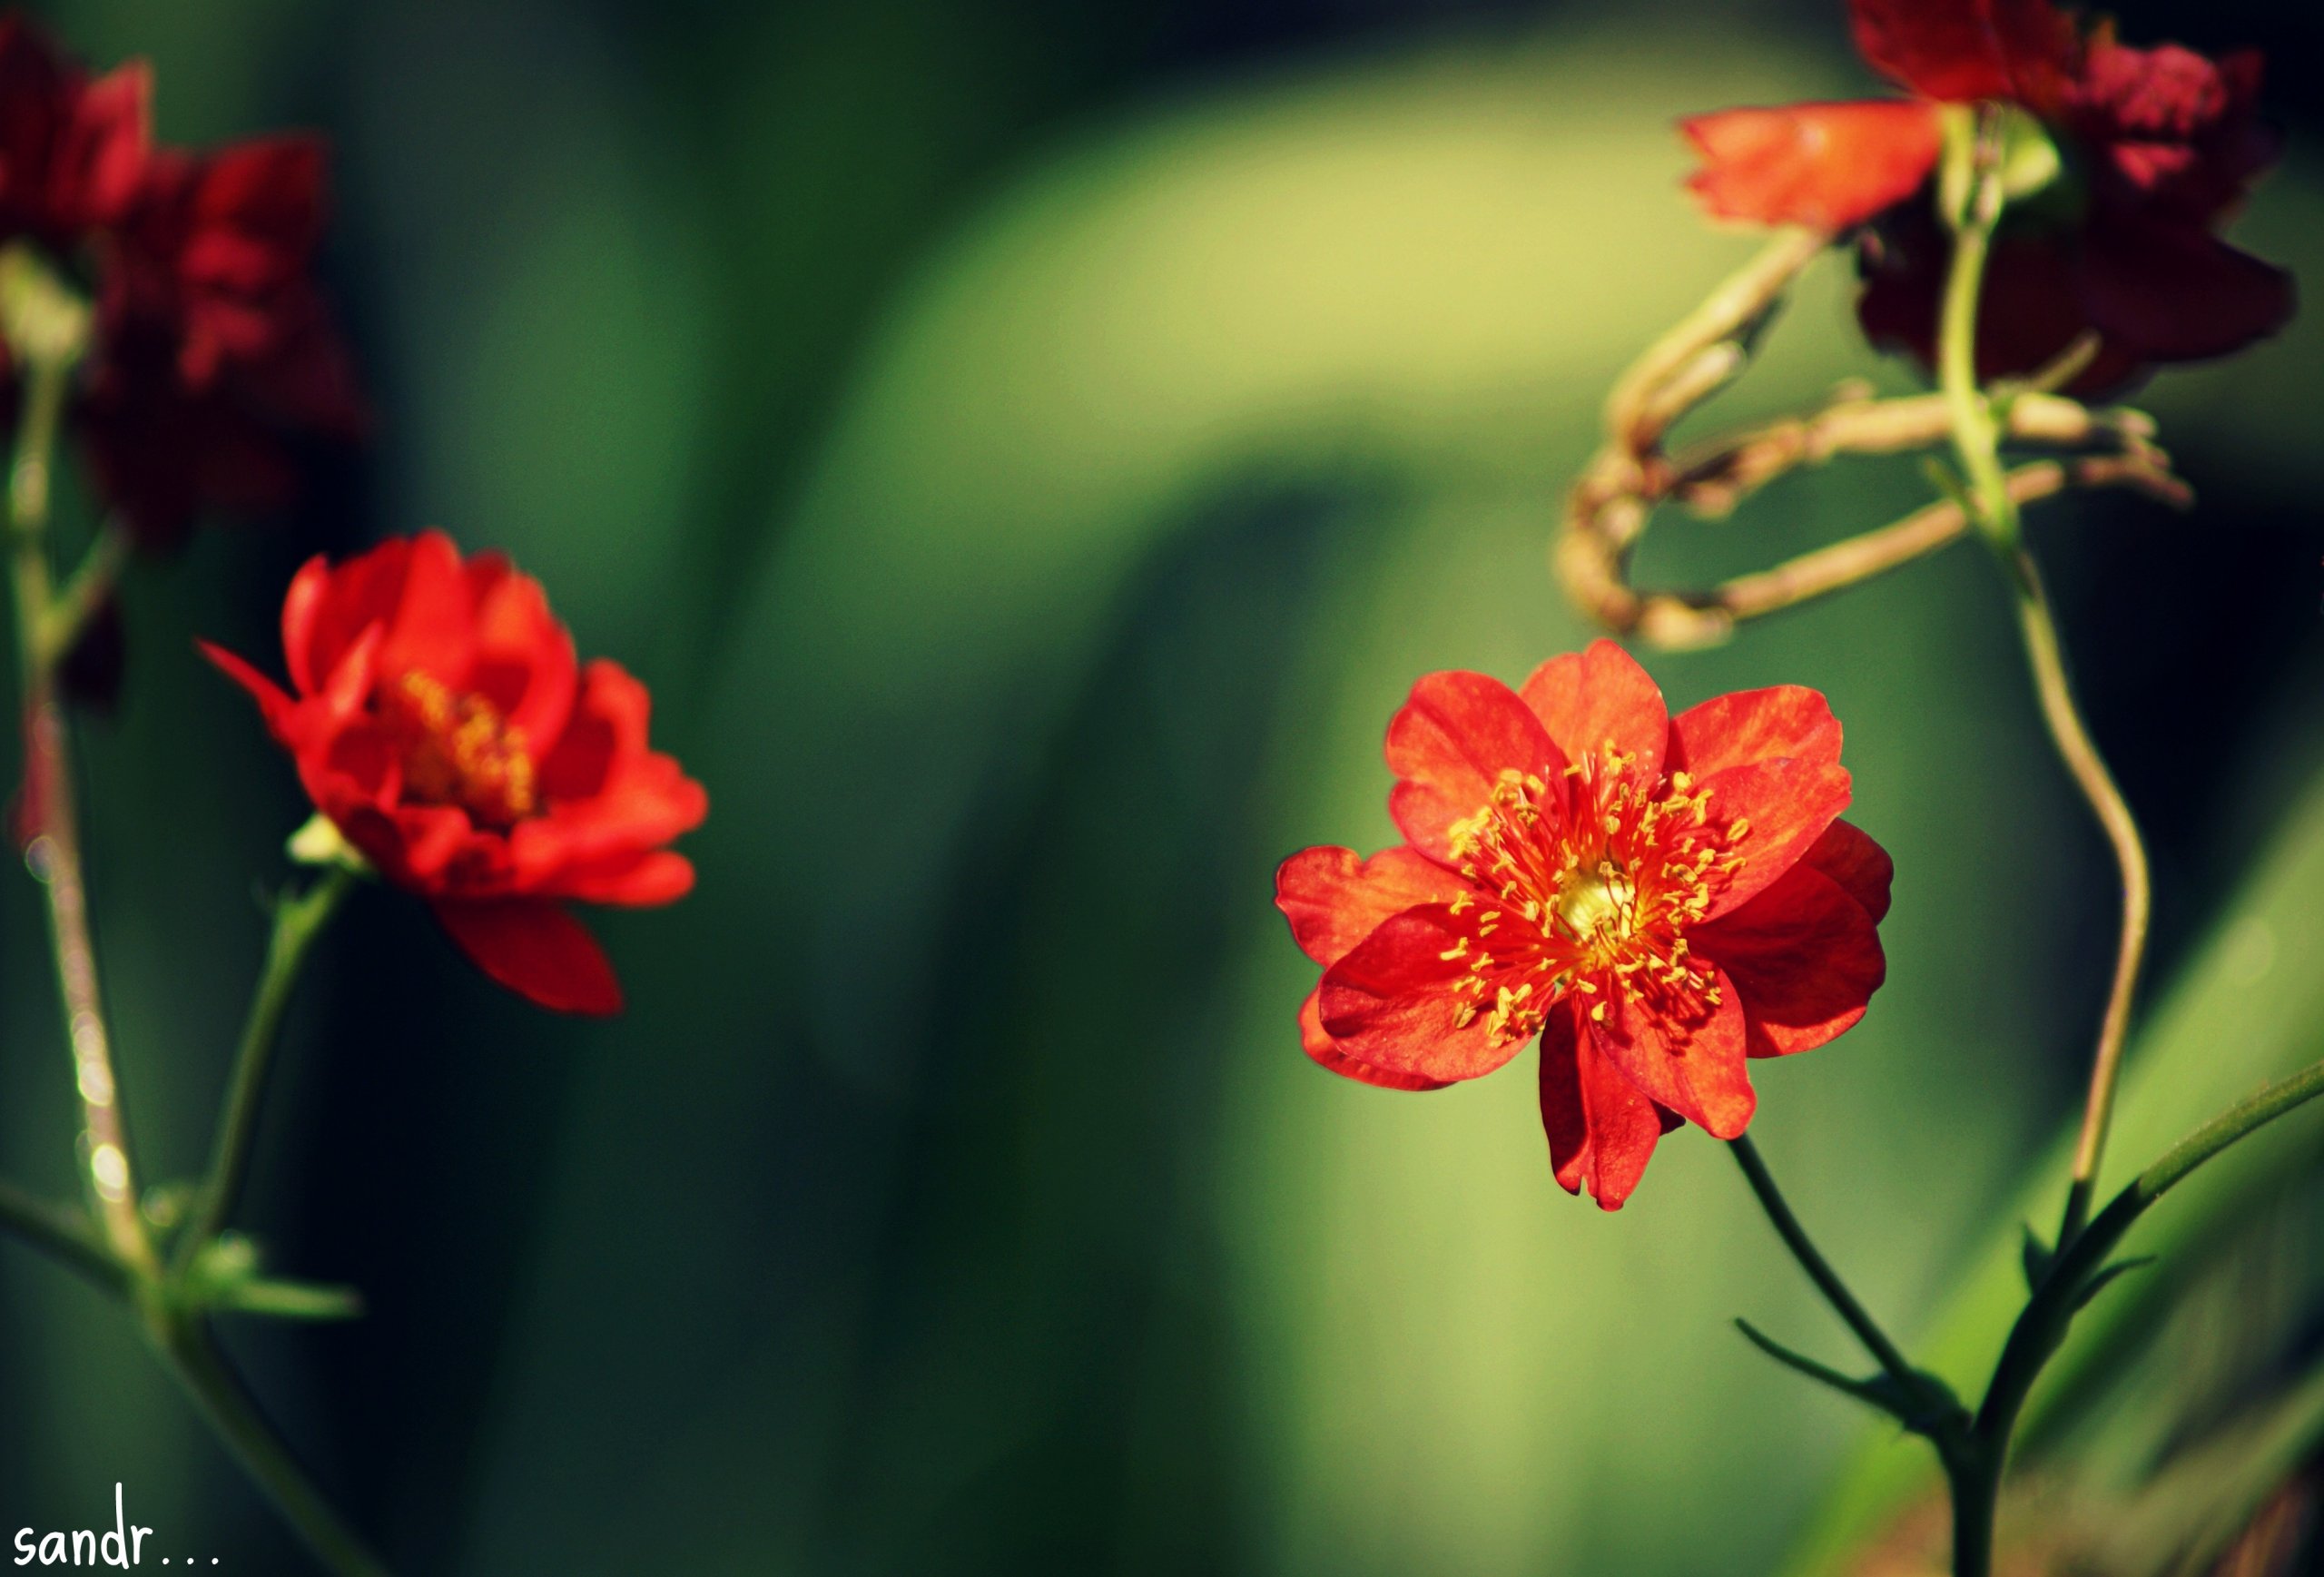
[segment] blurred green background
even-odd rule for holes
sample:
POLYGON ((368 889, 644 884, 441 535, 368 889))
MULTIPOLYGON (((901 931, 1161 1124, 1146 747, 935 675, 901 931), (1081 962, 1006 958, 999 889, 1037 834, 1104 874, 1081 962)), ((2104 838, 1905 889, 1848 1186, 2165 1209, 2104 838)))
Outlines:
MULTIPOLYGON (((218 528, 133 582, 128 704, 86 734, 95 904, 142 1163, 156 1178, 198 1167, 299 795, 244 700, 192 656, 196 633, 271 658, 280 591, 300 558, 430 524, 516 553, 579 636, 655 686, 657 734, 711 788, 698 893, 673 911, 601 917, 633 1007, 606 1026, 552 1020, 491 990, 396 895, 368 894, 327 941, 297 1005, 247 1217, 282 1268, 366 1289, 359 1325, 230 1331, 237 1360, 350 1514, 409 1572, 1666 1573, 1768 1571, 1817 1527, 1876 1526, 1915 1450, 1748 1352, 1731 1315, 1837 1358, 1840 1334, 1778 1251, 1716 1144, 1674 1135, 1629 1209, 1605 1217, 1552 1186, 1529 1069, 1422 1099, 1331 1079, 1299 1055, 1292 1015, 1312 975, 1269 905, 1273 863, 1304 843, 1387 843, 1381 730, 1416 674, 1466 665, 1512 677, 1587 637, 1548 579, 1543 548, 1613 374, 1748 251, 1684 202, 1673 117, 1707 107, 1867 92, 1832 0, 1488 5, 1450 0, 796 0, 85 1, 44 11, 87 59, 153 58, 163 135, 199 141, 305 124, 336 144, 332 281, 380 410, 375 444, 284 526, 218 528), (1858 1511, 1827 1498, 1853 1461, 1858 1511)), ((1773 681, 1820 686, 1846 723, 1858 820, 1896 855, 1890 981, 1863 1027, 1820 1054, 1760 1069, 1762 1147, 1828 1249, 1908 1339, 1943 1339, 1973 1377, 2019 1195, 2072 1112, 2112 943, 2110 868, 2040 738, 1995 577, 1966 548, 1695 657, 1648 659, 1675 704, 1773 681)), ((2114 498, 2044 507, 2034 524, 2099 734, 2151 831, 2162 881, 2146 1088, 2124 1130, 2123 1166, 2269 1069, 2316 1056, 2324 965, 2323 647, 2324 322, 2226 368, 2171 376, 2142 397, 2204 501, 2189 517, 2114 498)), ((0 1525, 95 1526, 123 1481, 133 1518, 228 1571, 301 1571, 299 1555, 101 1297, 0 1244, 0 1525)), ((2147 1374, 2210 1354, 2200 1405, 2222 1416, 2306 1374, 2319 1337, 2313 1122, 2184 1214, 2181 1237, 2260 1244, 2229 1267, 2276 1290, 2116 1325, 2147 1374)), ((2262 0, 2127 5, 2127 36, 2267 45, 2292 148, 2240 233, 2309 280, 2324 277, 2319 22, 2262 0)), ((0 891, 0 1170, 67 1198, 74 1119, 29 882, 0 891)), ((1660 527, 1646 573, 1685 582, 1768 562, 1913 508, 1926 484, 1904 462, 1787 483, 1727 526, 1660 527)), ((1844 268, 1823 265, 1722 417, 1795 404, 1870 364, 1852 336, 1844 268)), ((2187 1406, 2112 1390, 2074 1424, 2139 1479, 2187 1406)), ((2121 1295, 2132 1313, 2208 1276, 2222 1248, 2121 1295)))

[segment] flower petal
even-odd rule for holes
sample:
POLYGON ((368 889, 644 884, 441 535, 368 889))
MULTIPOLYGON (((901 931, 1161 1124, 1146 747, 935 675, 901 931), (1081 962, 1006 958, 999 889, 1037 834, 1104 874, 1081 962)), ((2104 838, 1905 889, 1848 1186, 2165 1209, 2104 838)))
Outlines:
POLYGON ((2102 201, 2129 201, 2143 212, 2202 227, 2237 206, 2253 180, 2281 154, 2282 137, 2258 112, 2265 64, 2258 51, 2238 51, 2214 61, 2174 44, 2144 50, 2120 45, 2109 23, 2093 29, 2069 94, 2067 119, 2074 142, 2093 166, 2102 201))
POLYGON ((1711 823, 1726 829, 1725 848, 1741 865, 1716 870, 1710 883, 1710 903, 1703 917, 1709 920, 1732 912, 1775 883, 1802 860, 1850 802, 1852 779, 1845 768, 1805 761, 1777 758, 1712 774, 1701 783, 1711 823))
POLYGON ((1603 1210, 1619 1209, 1635 1188, 1660 1137, 1684 1120, 1651 1101, 1602 1056, 1590 1036, 1577 1032, 1577 1015, 1565 1004, 1551 1015, 1542 1033, 1539 1100, 1557 1182, 1571 1194, 1587 1190, 1603 1210))
POLYGON ((1718 218, 1770 225, 1797 224, 1831 232, 1851 229, 1912 195, 1936 168, 1942 134, 1935 106, 1921 99, 1802 103, 1775 108, 1740 108, 1683 121, 1680 128, 1705 163, 1686 182, 1709 213, 1718 218))
POLYGON ((2093 221, 2084 238, 2079 268, 2082 301, 2091 324, 2142 360, 2172 363, 2226 356, 2280 331, 2295 313, 2296 292, 2291 275, 2194 227, 2118 218, 2093 221))
MULTIPOLYGON (((1997 239, 1990 257, 1979 310, 1976 362, 1981 381, 2024 375, 2046 367, 2092 328, 2067 235, 2004 235, 1997 239)), ((1856 309, 1860 327, 1876 348, 1911 356, 1925 369, 1933 366, 1951 245, 1926 205, 1915 204, 1885 215, 1876 232, 1868 233, 1858 255, 1863 284, 1856 309)), ((2143 371, 2136 356, 2120 343, 2102 337, 2096 356, 2064 392, 2089 399, 2126 388, 2143 371)))
POLYGON ((1408 1073, 1390 1072, 1353 1060, 1341 1051, 1339 1044, 1323 1027, 1320 1009, 1321 985, 1305 998, 1298 1014, 1302 1048, 1311 1059, 1326 1069, 1359 1082, 1379 1088, 1416 1092, 1447 1088, 1447 1082, 1408 1073))
POLYGON ((1449 832, 1453 823, 1474 814, 1488 803, 1501 772, 1511 770, 1537 774, 1552 783, 1561 783, 1565 760, 1532 711, 1505 685, 1486 675, 1457 671, 1423 675, 1391 724, 1386 739, 1386 761, 1400 780, 1391 795, 1391 814, 1408 843, 1433 860, 1450 862, 1449 832))
MULTIPOLYGON (((319 663, 317 633, 334 586, 334 577, 326 557, 319 553, 307 560, 294 576, 285 597, 281 624, 286 666, 295 689, 301 695, 310 695, 334 665, 339 649, 322 655, 319 663)), ((339 647, 352 640, 355 632, 350 629, 340 639, 339 647)))
POLYGON ((566 728, 578 688, 578 665, 571 636, 551 612, 544 590, 537 580, 516 571, 501 555, 483 553, 465 567, 475 613, 475 648, 468 686, 489 700, 530 747, 544 747, 558 740, 566 728))
POLYGON ((1947 103, 2001 98, 2040 111, 2057 103, 2078 45, 2073 19, 2046 0, 1850 0, 1856 42, 1866 61, 1892 80, 1926 98, 1947 103))
MULTIPOLYGON (((1321 984, 1320 1020, 1345 1056, 1374 1068, 1449 1082, 1479 1077, 1508 1062, 1524 1044, 1522 1039, 1501 1040, 1491 1030, 1488 1014, 1473 1011, 1462 1024, 1462 1010, 1473 1003, 1454 986, 1471 974, 1472 933, 1443 905, 1428 905, 1405 911, 1388 919, 1325 973, 1321 984)), ((1488 980, 1483 1000, 1492 1002, 1495 984, 1488 980)))
POLYGON ((145 169, 151 145, 151 68, 139 60, 125 64, 90 84, 83 98, 79 115, 60 149, 61 177, 80 195, 80 218, 99 225, 116 222, 135 200, 145 169))
POLYGON ((613 858, 601 865, 568 868, 558 882, 557 895, 567 899, 625 907, 652 907, 670 904, 692 892, 696 872, 690 858, 667 850, 654 850, 613 858))
POLYGON ((1277 870, 1275 903, 1290 924, 1296 943, 1312 960, 1328 968, 1392 915, 1420 904, 1450 902, 1467 888, 1466 882, 1407 847, 1392 847, 1364 861, 1346 848, 1324 846, 1304 850, 1285 860, 1277 870))
POLYGON ((1633 760, 1630 771, 1650 784, 1659 779, 1669 730, 1669 716, 1661 693, 1650 676, 1625 650, 1611 641, 1600 638, 1581 653, 1558 655, 1542 664, 1527 680, 1519 694, 1569 763, 1594 757, 1608 745, 1633 760))
POLYGON ((1821 693, 1801 686, 1778 686, 1722 695, 1690 708, 1672 719, 1670 742, 1665 759, 1668 770, 1685 769, 1699 781, 1728 768, 1777 759, 1788 759, 1806 764, 1837 765, 1841 754, 1842 730, 1821 693))
POLYGON ((1836 882, 1864 909, 1876 925, 1889 911, 1893 862, 1888 853, 1868 834, 1846 821, 1836 821, 1802 858, 1801 864, 1817 870, 1836 882))
POLYGON ((1599 1053, 1649 1098, 1721 1138, 1730 1138, 1746 1129, 1757 1104, 1748 1073, 1744 1014, 1734 985, 1721 976, 1717 1007, 1699 998, 1658 993, 1652 997, 1609 984, 1599 994, 1610 1009, 1604 1020, 1584 1020, 1588 1037, 1599 1053))
POLYGON ((1696 954, 1716 964, 1737 987, 1747 1022, 1747 1051, 1754 1057, 1784 1055, 1824 1045, 1861 1020, 1870 996, 1886 980, 1886 963, 1874 917, 1836 882, 1804 862, 1735 912, 1689 932, 1696 954))
POLYGON ((281 742, 290 745, 295 737, 296 703, 280 686, 239 656, 208 641, 196 640, 198 651, 251 695, 257 703, 270 731, 281 742))
POLYGON ((605 953, 592 936, 559 905, 548 901, 521 898, 469 902, 441 900, 432 905, 437 917, 463 952, 493 980, 538 1005, 556 1011, 601 1016, 619 1012, 623 1004, 621 991, 605 953))
POLYGON ((465 689, 474 641, 473 606, 457 546, 441 531, 426 531, 412 539, 396 606, 379 655, 379 670, 389 676, 421 671, 456 689, 465 689))

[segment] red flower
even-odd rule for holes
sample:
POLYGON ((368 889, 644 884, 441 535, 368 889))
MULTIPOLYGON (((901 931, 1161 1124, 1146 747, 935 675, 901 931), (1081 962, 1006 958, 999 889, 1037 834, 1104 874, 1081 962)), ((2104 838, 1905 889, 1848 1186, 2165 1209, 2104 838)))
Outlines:
POLYGON ((298 482, 298 447, 306 439, 353 439, 364 427, 364 408, 350 365, 310 273, 322 230, 324 150, 313 138, 280 136, 198 155, 168 149, 153 155, 138 204, 115 236, 100 283, 96 352, 87 368, 76 415, 83 437, 109 496, 149 546, 175 541, 204 507, 267 511, 289 504, 298 482))
POLYGON ((1841 231, 1866 224, 1859 317, 1872 340, 1932 361, 1950 245, 1925 190, 1940 159, 1940 104, 1985 101, 2010 103, 2042 120, 2066 156, 2071 191, 2012 213, 1989 261, 1977 349, 1983 377, 2031 373, 2092 332, 2099 353, 2073 387, 2084 396, 2119 389, 2151 366, 2227 355, 2281 329, 2294 309, 2290 276, 2224 243, 2214 234, 2279 149, 2256 111, 2262 62, 2250 51, 2213 62, 2183 48, 2126 49, 2105 24, 2085 34, 2049 0, 1851 0, 1856 39, 1866 59, 1915 98, 1728 111, 1682 123, 1706 163, 1689 182, 1709 212, 1723 218, 1841 231))
POLYGON ((0 242, 28 237, 58 252, 68 252, 123 215, 141 186, 149 150, 149 74, 142 63, 132 63, 94 82, 20 15, 0 15, 0 242))
POLYGON ((72 414, 108 503, 146 546, 170 546, 204 508, 267 510, 288 503, 298 478, 298 445, 307 439, 350 439, 363 425, 361 399, 310 272, 321 230, 323 160, 319 142, 293 137, 260 140, 202 154, 151 146, 147 125, 148 72, 136 64, 92 83, 31 25, 13 14, 0 19, 0 243, 30 241, 64 275, 87 287, 96 304, 95 330, 72 414))
POLYGON ((1454 671, 1423 677, 1388 729, 1387 760, 1399 777, 1390 811, 1406 842, 1364 861, 1345 848, 1308 848, 1282 864, 1276 898, 1301 948, 1325 971, 1300 1012, 1307 1054, 1344 1076, 1391 1089, 1423 1090, 1493 1071, 1540 1035, 1541 1111, 1558 1182, 1617 1209, 1637 1183, 1662 1132, 1691 1120, 1720 1138, 1741 1134, 1756 1107, 1746 1060, 1821 1046, 1856 1022, 1886 972, 1876 926, 1887 910, 1891 862, 1871 838, 1837 818, 1851 795, 1838 724, 1817 693, 1791 686, 1719 696, 1671 719, 1652 680, 1618 646, 1600 640, 1582 654, 1551 658, 1517 692, 1487 676, 1454 671))
POLYGON ((389 542, 334 568, 317 557, 292 581, 282 613, 290 694, 232 655, 204 643, 203 652, 256 698, 271 731, 291 754, 312 802, 388 880, 425 896, 455 941, 493 979, 547 1008, 594 1014, 618 1010, 620 990, 599 946, 563 907, 568 899, 625 905, 664 905, 691 890, 692 863, 664 846, 704 820, 707 801, 702 787, 647 744, 647 691, 611 661, 577 667, 569 634, 552 616, 539 585, 491 553, 465 562, 448 537, 435 532, 389 542))

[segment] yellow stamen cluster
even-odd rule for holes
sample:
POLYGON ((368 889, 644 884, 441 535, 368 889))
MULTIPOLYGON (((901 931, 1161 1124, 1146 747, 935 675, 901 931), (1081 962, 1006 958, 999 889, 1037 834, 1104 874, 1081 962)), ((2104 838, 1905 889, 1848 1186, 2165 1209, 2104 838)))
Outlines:
MULTIPOLYGON (((1715 972, 1690 961, 1686 930, 1706 915, 1715 895, 1744 864, 1730 850, 1749 831, 1747 820, 1715 823, 1706 792, 1682 770, 1656 784, 1637 771, 1635 759, 1608 746, 1568 767, 1559 783, 1512 769, 1502 772, 1485 805, 1450 830, 1451 854, 1461 874, 1491 896, 1474 922, 1439 958, 1465 965, 1456 982, 1455 1027, 1465 1028, 1482 1014, 1489 1034, 1504 1044, 1538 1034, 1551 1007, 1571 991, 1595 997, 1589 1016, 1603 1022, 1611 999, 1649 997, 1663 1010, 1690 1018, 1721 1004, 1715 972)), ((1449 907, 1460 918, 1476 900, 1464 894, 1449 907)))
POLYGON ((402 740, 406 796, 422 803, 461 806, 480 824, 505 829, 536 812, 537 803, 536 769, 521 729, 509 724, 491 703, 480 695, 458 694, 429 674, 409 672, 384 695, 383 712, 402 740))

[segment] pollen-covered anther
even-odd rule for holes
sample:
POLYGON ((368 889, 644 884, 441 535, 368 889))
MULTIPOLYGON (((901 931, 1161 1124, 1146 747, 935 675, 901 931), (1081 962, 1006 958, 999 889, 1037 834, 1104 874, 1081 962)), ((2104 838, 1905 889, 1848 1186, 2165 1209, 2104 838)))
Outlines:
POLYGON ((382 696, 382 713, 401 744, 405 793, 423 803, 460 806, 479 824, 506 829, 533 813, 537 807, 536 768, 522 729, 508 723, 496 706, 481 695, 458 694, 433 675, 417 670, 407 673, 382 696))

